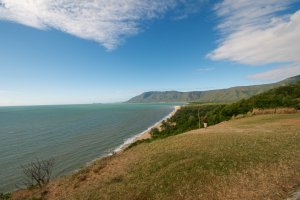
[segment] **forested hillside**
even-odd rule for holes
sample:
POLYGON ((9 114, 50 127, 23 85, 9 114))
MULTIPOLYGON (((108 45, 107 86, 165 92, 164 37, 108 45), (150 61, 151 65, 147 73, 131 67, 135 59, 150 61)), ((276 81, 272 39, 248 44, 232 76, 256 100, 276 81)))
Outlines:
POLYGON ((162 92, 158 91, 146 92, 133 98, 128 101, 128 103, 141 103, 164 102, 199 102, 206 103, 211 102, 226 103, 230 103, 249 98, 252 96, 262 93, 274 88, 296 82, 300 80, 300 75, 292 77, 276 83, 270 84, 247 86, 234 87, 226 89, 203 91, 182 92, 174 91, 166 91, 162 92))
POLYGON ((196 104, 194 103, 183 107, 171 118, 167 121, 163 122, 161 132, 157 129, 152 129, 152 134, 153 138, 164 137, 171 135, 179 134, 187 131, 203 127, 203 118, 206 114, 208 118, 208 124, 213 125, 230 119, 236 116, 242 117, 246 115, 253 115, 252 110, 256 108, 257 109, 284 108, 293 108, 296 110, 300 110, 300 82, 297 83, 288 85, 272 89, 267 92, 256 95, 248 99, 244 99, 232 104, 196 104))

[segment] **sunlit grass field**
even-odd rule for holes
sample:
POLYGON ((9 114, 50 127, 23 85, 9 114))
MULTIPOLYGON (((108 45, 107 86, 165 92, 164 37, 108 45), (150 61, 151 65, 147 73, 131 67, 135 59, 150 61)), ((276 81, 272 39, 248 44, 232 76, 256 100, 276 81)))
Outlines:
POLYGON ((215 200, 234 199, 285 199, 300 185, 300 114, 288 114, 283 115, 263 115, 228 121, 208 128, 191 131, 183 134, 156 140, 150 143, 142 143, 122 153, 99 161, 71 176, 63 177, 50 183, 42 192, 40 190, 22 191, 14 194, 14 199, 34 195, 38 198, 49 199, 88 199, 94 200, 103 199, 122 199, 126 200, 161 199, 167 200, 186 199, 194 200, 199 199, 215 200))

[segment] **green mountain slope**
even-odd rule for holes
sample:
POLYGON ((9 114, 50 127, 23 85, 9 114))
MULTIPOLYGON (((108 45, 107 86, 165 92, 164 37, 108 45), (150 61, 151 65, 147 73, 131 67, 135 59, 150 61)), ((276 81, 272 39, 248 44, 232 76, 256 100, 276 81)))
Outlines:
MULTIPOLYGON (((271 114, 277 113, 281 114, 286 113, 295 113, 300 111, 300 82, 275 88, 261 94, 255 95, 248 99, 229 104, 189 104, 181 107, 176 113, 176 114, 166 121, 162 123, 161 129, 152 129, 151 134, 153 139, 159 138, 163 138, 174 135, 180 134, 185 132, 203 127, 203 119, 206 114, 209 126, 235 118, 241 118, 253 115, 253 110, 255 114, 267 113, 271 114)), ((136 145, 134 143, 130 146, 136 145)))
POLYGON ((165 102, 222 102, 234 102, 242 99, 246 99, 252 96, 256 95, 274 88, 299 81, 300 81, 300 75, 292 77, 276 83, 259 85, 249 86, 244 86, 234 87, 226 89, 213 90, 207 91, 177 92, 179 91, 166 91, 162 92, 156 91, 146 92, 142 94, 132 98, 126 102, 129 103, 142 103, 165 102))

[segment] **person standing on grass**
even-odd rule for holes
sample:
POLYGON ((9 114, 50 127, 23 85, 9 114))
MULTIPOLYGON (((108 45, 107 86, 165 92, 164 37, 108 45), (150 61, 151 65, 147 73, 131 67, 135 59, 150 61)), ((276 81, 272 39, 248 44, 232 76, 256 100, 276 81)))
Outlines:
POLYGON ((208 119, 206 114, 203 119, 204 128, 207 128, 208 123, 208 119))

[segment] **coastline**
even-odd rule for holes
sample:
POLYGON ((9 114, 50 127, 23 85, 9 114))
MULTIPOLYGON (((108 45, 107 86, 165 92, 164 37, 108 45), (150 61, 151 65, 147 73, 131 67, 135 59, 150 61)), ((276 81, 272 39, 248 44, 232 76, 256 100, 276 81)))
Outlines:
MULTIPOLYGON (((148 128, 144 131, 132 137, 125 140, 124 143, 119 146, 112 151, 112 152, 102 156, 96 158, 87 163, 86 163, 85 167, 91 166, 95 162, 107 157, 113 156, 115 154, 119 154, 123 152, 129 145, 137 141, 145 139, 149 139, 151 138, 151 134, 150 133, 152 128, 157 128, 160 130, 163 121, 168 119, 175 115, 178 110, 181 109, 181 106, 173 106, 173 110, 166 116, 164 117, 153 125, 148 128)), ((70 174, 74 174, 81 170, 82 169, 76 169, 70 174)))
MULTIPOLYGON (((201 190, 197 196, 191 196, 191 200, 199 195, 206 194, 208 199, 218 197, 222 198, 228 194, 228 190, 234 189, 233 198, 236 197, 236 191, 240 191, 240 187, 236 187, 235 181, 230 182, 237 179, 242 182, 247 178, 245 184, 251 183, 250 194, 255 190, 258 182, 263 180, 263 184, 269 185, 278 180, 282 180, 281 185, 288 184, 287 187, 282 189, 287 198, 288 193, 297 182, 294 178, 297 173, 295 170, 291 172, 291 175, 285 175, 282 179, 268 179, 273 176, 272 170, 274 166, 280 178, 285 174, 287 169, 296 169, 297 162, 294 165, 292 161, 298 161, 296 157, 286 161, 287 166, 279 167, 275 162, 272 168, 265 164, 265 168, 261 168, 262 164, 268 163, 269 157, 274 155, 274 149, 267 149, 267 154, 262 157, 263 160, 255 163, 257 160, 255 156, 250 157, 256 167, 252 169, 256 170, 250 173, 248 168, 243 169, 243 176, 237 176, 234 174, 226 179, 229 183, 224 185, 224 181, 220 183, 218 173, 224 173, 224 168, 218 168, 217 174, 214 167, 207 168, 206 160, 198 168, 199 162, 197 158, 198 153, 215 151, 220 145, 220 141, 215 139, 222 137, 223 144, 228 146, 229 142, 235 142, 227 135, 237 136, 230 130, 236 128, 241 135, 236 137, 240 143, 234 152, 242 151, 243 155, 256 155, 265 144, 264 137, 266 133, 261 127, 269 127, 273 129, 268 134, 273 137, 281 139, 275 144, 281 144, 281 141, 286 141, 286 134, 280 138, 272 133, 282 127, 282 122, 294 127, 296 123, 297 118, 293 117, 274 118, 272 114, 264 116, 254 116, 251 118, 240 119, 242 123, 237 123, 234 121, 229 121, 224 124, 213 126, 208 131, 203 129, 186 132, 186 136, 176 137, 176 140, 162 140, 153 147, 149 149, 149 145, 141 145, 140 148, 134 148, 125 153, 122 153, 111 159, 104 160, 92 166, 69 178, 60 179, 49 184, 46 189, 26 190, 21 190, 13 194, 14 199, 19 199, 28 196, 31 200, 33 196, 42 197, 46 199, 68 199, 66 198, 86 199, 90 198, 95 200, 105 195, 106 198, 123 196, 125 200, 134 197, 141 199, 148 195, 149 189, 154 182, 160 184, 149 194, 153 196, 158 192, 162 195, 162 199, 171 197, 175 199, 183 196, 172 191, 166 195, 164 188, 161 190, 157 190, 161 184, 169 185, 170 182, 180 186, 184 185, 195 184, 194 180, 199 180, 195 176, 200 169, 202 173, 209 173, 213 176, 206 177, 204 186, 202 180, 196 182, 197 187, 205 187, 208 183, 208 187, 201 190), (253 145, 253 139, 264 141, 259 148, 244 148, 244 146, 253 145), (242 138, 239 136, 245 136, 244 132, 254 127, 254 133, 258 132, 258 136, 251 134, 252 138, 249 140, 248 136, 242 138), (210 191, 215 190, 216 183, 220 189, 225 187, 224 194, 215 196, 210 191), (192 159, 186 165, 182 165, 182 158, 186 158, 187 155, 196 159, 192 159), (156 176, 152 176, 152 166, 158 166, 155 170, 161 172, 156 176), (167 182, 166 179, 174 173, 181 175, 179 178, 175 177, 167 182), (262 176, 264 178, 259 180, 253 179, 253 174, 262 176), (207 148, 207 139, 215 142, 207 148), (169 163, 172 166, 183 166, 179 168, 173 168, 170 172, 169 163), (267 119, 272 119, 276 120, 276 124, 272 121, 271 125, 267 119), (156 165, 163 160, 167 165, 156 165), (262 126, 253 126, 253 122, 262 124, 262 126), (168 146, 168 153, 164 154, 166 146, 168 146), (170 154, 177 156, 170 160, 170 154), (265 172, 269 172, 270 176, 265 176, 265 172), (191 166, 198 166, 191 171, 191 166), (187 175, 181 173, 183 170, 187 172, 187 175), (135 197, 137 191, 142 193, 135 197), (210 181, 215 178, 215 182, 210 181), (244 126, 241 128, 240 124, 244 126)), ((246 161, 241 157, 233 158, 235 162, 241 161, 241 167, 247 166, 248 159, 246 161)), ((225 162, 225 167, 229 167, 237 173, 241 173, 239 168, 225 162)), ((291 148, 297 143, 293 134, 288 139, 293 142, 291 148)), ((217 151, 217 155, 221 157, 224 155, 224 147, 217 151)), ((212 157, 207 162, 214 163, 219 162, 219 160, 212 157)), ((282 149, 288 157, 289 153, 283 145, 282 149)), ((272 194, 277 192, 280 188, 272 188, 272 194)), ((189 188, 188 194, 193 194, 194 190, 189 188)), ((226 152, 230 156, 232 152, 232 148, 226 152)), ((284 130, 291 131, 291 127, 287 126, 284 130)), ((262 197, 267 193, 260 191, 262 197)), ((239 194, 243 195, 246 191, 241 191, 239 194)), ((293 129, 296 135, 298 129, 293 129)), ((182 192, 187 188, 182 187, 182 192)), ((274 140, 270 140, 271 145, 274 140)), ((277 158, 282 159, 279 155, 277 158)), ((268 191, 267 187, 264 191, 268 191)))
MULTIPOLYGON (((121 145, 113 147, 109 150, 105 152, 101 155, 97 156, 90 160, 73 170, 71 170, 63 174, 58 175, 53 178, 54 179, 60 178, 60 177, 74 174, 80 171, 84 168, 88 167, 94 164, 95 162, 100 160, 115 155, 113 154, 118 154, 123 152, 129 145, 139 140, 150 138, 151 138, 150 132, 152 128, 160 128, 162 121, 166 120, 172 117, 181 107, 182 106, 169 106, 172 110, 165 116, 142 132, 139 133, 129 138, 125 139, 121 145)), ((4 191, 7 192, 14 192, 19 190, 21 188, 15 188, 10 190, 4 191)))
MULTIPOLYGON (((163 121, 168 119, 175 115, 178 110, 181 109, 181 106, 173 106, 173 110, 167 115, 157 122, 148 128, 144 131, 140 133, 135 135, 132 137, 127 139, 120 145, 112 150, 111 153, 106 154, 96 158, 87 163, 86 166, 90 166, 91 165, 96 161, 100 160, 104 158, 109 157, 115 154, 119 154, 123 152, 129 145, 137 141, 145 139, 149 139, 151 138, 151 134, 150 133, 152 128, 157 128, 160 130, 163 121)), ((81 169, 77 169, 72 172, 75 173, 77 172, 81 169)))
POLYGON ((153 125, 148 128, 144 131, 124 141, 124 143, 115 149, 111 155, 115 153, 117 153, 117 154, 122 152, 131 144, 137 141, 145 139, 149 139, 151 138, 151 134, 150 133, 153 128, 161 129, 161 126, 163 121, 168 119, 175 115, 175 113, 182 107, 180 106, 174 106, 172 112, 170 113, 159 121, 157 122, 153 125))

